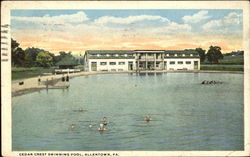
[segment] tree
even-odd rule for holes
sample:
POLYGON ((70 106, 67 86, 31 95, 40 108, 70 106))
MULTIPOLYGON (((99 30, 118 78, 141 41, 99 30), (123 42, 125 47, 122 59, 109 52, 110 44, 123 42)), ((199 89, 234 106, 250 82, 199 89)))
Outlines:
POLYGON ((45 52, 49 54, 52 58, 52 66, 54 63, 54 58, 55 58, 54 54, 51 53, 42 49, 31 47, 33 48, 28 47, 25 51, 25 65, 26 67, 30 67, 39 66, 36 61, 36 56, 37 58, 38 53, 43 52, 45 52))
POLYGON ((21 50, 23 49, 19 47, 20 44, 15 40, 11 39, 11 53, 12 65, 15 66, 23 66, 24 64, 25 54, 23 50, 21 50))
POLYGON ((52 53, 48 52, 48 53, 52 58, 52 65, 55 65, 56 61, 56 56, 52 53))
POLYGON ((58 56, 54 56, 54 60, 56 64, 57 63, 62 60, 62 59, 66 57, 70 57, 70 58, 74 56, 70 53, 72 52, 65 53, 67 52, 61 51, 60 51, 58 56))
POLYGON ((42 49, 37 48, 31 47, 33 48, 27 47, 29 48, 25 49, 25 66, 30 67, 38 66, 36 64, 36 58, 39 52, 46 52, 42 49))
POLYGON ((49 54, 48 52, 39 52, 36 58, 36 62, 38 66, 46 67, 50 67, 53 63, 53 59, 49 54))
POLYGON ((15 50, 18 46, 19 47, 20 44, 15 40, 11 38, 11 50, 15 50))
POLYGON ((202 49, 203 48, 196 48, 195 51, 197 51, 200 57, 200 61, 203 62, 204 62, 204 61, 206 57, 205 52, 207 51, 202 49))
POLYGON ((221 48, 218 46, 210 46, 210 47, 206 55, 209 62, 212 63, 219 63, 219 59, 223 59, 223 56, 221 52, 221 48))

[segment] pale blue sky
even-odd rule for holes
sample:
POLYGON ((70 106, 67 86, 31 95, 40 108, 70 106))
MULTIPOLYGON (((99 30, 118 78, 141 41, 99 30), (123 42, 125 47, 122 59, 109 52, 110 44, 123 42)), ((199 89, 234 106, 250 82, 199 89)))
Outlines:
MULTIPOLYGON (((128 48, 131 48, 131 44, 136 48, 141 48, 134 45, 136 41, 125 43, 124 38, 130 38, 128 39, 138 38, 138 40, 146 38, 152 38, 152 42, 147 44, 160 48, 171 48, 170 44, 156 44, 156 40, 161 39, 161 41, 168 41, 172 35, 176 40, 179 38, 179 44, 184 41, 184 45, 192 45, 193 42, 202 42, 202 38, 204 43, 196 43, 202 46, 206 46, 211 43, 222 43, 225 45, 225 49, 233 49, 234 47, 231 42, 233 39, 238 44, 237 48, 241 47, 240 44, 242 39, 243 27, 243 19, 242 10, 232 9, 158 9, 151 10, 147 9, 137 10, 130 9, 122 10, 99 10, 11 10, 11 24, 13 36, 22 40, 27 35, 37 34, 38 37, 50 32, 50 38, 53 39, 62 41, 60 32, 68 33, 68 35, 64 37, 64 40, 70 36, 73 38, 77 38, 82 37, 87 34, 93 41, 100 40, 96 38, 101 36, 106 42, 108 39, 112 40, 124 40, 120 44, 129 45, 128 48), (190 38, 185 41, 183 35, 190 38), (210 41, 205 44, 205 39, 210 41), (23 34, 22 29, 27 32, 23 34)), ((90 42, 85 39, 83 40, 86 42, 90 42)))

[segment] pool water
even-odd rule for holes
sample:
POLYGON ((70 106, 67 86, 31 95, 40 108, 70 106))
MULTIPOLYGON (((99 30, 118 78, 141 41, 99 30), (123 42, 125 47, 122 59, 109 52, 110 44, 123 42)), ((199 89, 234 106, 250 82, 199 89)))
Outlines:
POLYGON ((131 74, 124 73, 122 74, 109 74, 82 76, 70 79, 70 89, 58 89, 44 90, 12 98, 12 147, 13 151, 28 150, 51 150, 66 151, 75 150, 79 151, 94 150, 146 150, 150 151, 197 150, 244 150, 244 128, 243 81, 243 74, 211 73, 171 73, 131 74), (105 127, 109 130, 101 132, 97 130, 103 117, 107 117, 109 124, 105 127), (211 80, 222 81, 222 84, 201 85, 202 80, 211 80), (148 122, 144 121, 144 117, 148 115, 152 116, 152 121, 148 122), (88 127, 89 123, 93 125, 93 129, 88 127), (74 127, 70 127, 73 123, 74 127))

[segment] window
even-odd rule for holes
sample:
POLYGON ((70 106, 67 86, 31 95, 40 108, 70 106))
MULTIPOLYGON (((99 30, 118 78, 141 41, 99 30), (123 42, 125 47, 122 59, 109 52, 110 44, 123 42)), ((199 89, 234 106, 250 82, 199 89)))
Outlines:
POLYGON ((170 64, 175 64, 175 61, 170 61, 170 64))
POLYGON ((170 53, 169 56, 174 56, 176 54, 170 53))
POLYGON ((110 65, 116 65, 116 62, 109 62, 110 65))
POLYGON ((183 61, 178 61, 178 64, 183 64, 183 61))
POLYGON ((107 62, 100 62, 100 65, 107 65, 107 62))
POLYGON ((190 56, 190 54, 185 54, 185 56, 190 56))
POLYGON ((120 62, 117 64, 121 65, 125 65, 125 62, 120 62))
POLYGON ((106 54, 101 54, 101 56, 106 56, 106 54))
POLYGON ((157 58, 161 55, 160 54, 156 54, 156 59, 159 59, 157 58))
POLYGON ((156 65, 156 67, 159 67, 160 63, 161 62, 157 62, 156 65))
POLYGON ((186 64, 191 64, 191 61, 186 61, 186 64))
POLYGON ((183 55, 179 53, 178 55, 177 53, 177 56, 181 56, 183 55))

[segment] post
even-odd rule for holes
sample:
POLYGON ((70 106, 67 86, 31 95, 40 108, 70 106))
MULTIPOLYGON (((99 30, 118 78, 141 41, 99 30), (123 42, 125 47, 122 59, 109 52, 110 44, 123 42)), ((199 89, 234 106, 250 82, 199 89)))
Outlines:
POLYGON ((145 58, 146 64, 145 62, 146 67, 145 70, 149 70, 148 69, 147 57, 147 53, 145 53, 145 58))
POLYGON ((136 70, 139 71, 139 54, 137 52, 136 57, 137 55, 137 66, 136 70))
POLYGON ((46 80, 46 88, 48 91, 48 77, 46 80))
POLYGON ((164 59, 164 54, 163 53, 161 54, 162 60, 162 70, 166 69, 165 68, 164 59))
POLYGON ((156 53, 154 53, 154 70, 156 70, 156 53))
POLYGON ((54 85, 54 80, 52 76, 51 79, 52 85, 54 85))

